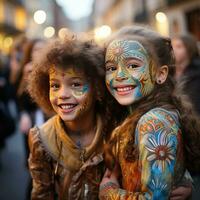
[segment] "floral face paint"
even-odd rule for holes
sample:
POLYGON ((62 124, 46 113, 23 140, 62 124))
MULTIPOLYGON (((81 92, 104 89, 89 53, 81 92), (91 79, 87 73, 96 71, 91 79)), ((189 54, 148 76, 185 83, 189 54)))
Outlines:
POLYGON ((72 121, 84 116, 92 109, 93 101, 91 89, 91 87, 88 83, 84 75, 84 74, 74 71, 73 68, 70 68, 64 71, 64 70, 59 69, 59 70, 54 67, 50 69, 49 75, 50 91, 49 93, 50 97, 50 101, 55 111, 63 120, 64 121, 72 121))
POLYGON ((107 47, 106 58, 106 84, 110 92, 121 105, 130 105, 151 93, 154 87, 155 83, 154 79, 155 73, 155 67, 152 62, 147 52, 143 46, 139 42, 131 40, 115 40, 107 47))

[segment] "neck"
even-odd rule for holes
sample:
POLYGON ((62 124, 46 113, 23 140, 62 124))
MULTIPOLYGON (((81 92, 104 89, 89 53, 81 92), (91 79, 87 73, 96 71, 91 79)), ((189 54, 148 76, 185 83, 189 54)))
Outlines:
POLYGON ((90 113, 89 111, 86 116, 84 115, 77 119, 69 122, 64 122, 67 130, 68 134, 78 135, 82 135, 86 134, 93 129, 94 129, 94 128, 96 124, 96 119, 93 109, 90 113))
POLYGON ((128 108, 129 114, 132 114, 133 112, 133 110, 132 105, 129 105, 128 108))

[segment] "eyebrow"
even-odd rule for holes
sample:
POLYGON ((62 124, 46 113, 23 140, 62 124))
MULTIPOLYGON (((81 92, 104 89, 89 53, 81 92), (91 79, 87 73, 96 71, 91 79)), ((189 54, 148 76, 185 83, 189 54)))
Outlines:
POLYGON ((124 59, 126 59, 126 61, 134 60, 133 59, 138 61, 141 62, 145 62, 143 60, 136 57, 129 57, 124 59))
MULTIPOLYGON (((133 59, 139 61, 140 62, 144 62, 144 60, 142 59, 140 59, 136 57, 126 57, 128 58, 123 59, 127 62, 133 59)), ((114 60, 108 60, 105 62, 105 66, 107 63, 115 63, 117 62, 113 59, 114 60)))
POLYGON ((105 64, 110 63, 115 63, 115 62, 114 58, 113 60, 107 60, 105 63, 105 64))
MULTIPOLYGON (((67 80, 71 80, 78 79, 84 81, 84 78, 78 77, 71 77, 67 80)), ((55 78, 50 78, 49 81, 59 81, 59 79, 55 78)))

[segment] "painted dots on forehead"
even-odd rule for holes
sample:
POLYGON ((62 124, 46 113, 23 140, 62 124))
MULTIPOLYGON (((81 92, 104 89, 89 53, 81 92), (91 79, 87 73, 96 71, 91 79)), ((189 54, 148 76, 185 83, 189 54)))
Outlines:
POLYGON ((108 46, 106 54, 106 61, 111 60, 109 61, 114 61, 118 62, 119 60, 132 57, 135 58, 139 59, 143 61, 147 60, 149 57, 149 56, 146 50, 140 42, 132 40, 115 40, 108 46))

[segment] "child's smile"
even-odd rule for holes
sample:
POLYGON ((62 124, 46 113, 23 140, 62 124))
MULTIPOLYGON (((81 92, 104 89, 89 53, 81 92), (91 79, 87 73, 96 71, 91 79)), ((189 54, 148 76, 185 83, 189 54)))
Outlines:
POLYGON ((68 113, 73 111, 74 109, 78 104, 59 104, 59 106, 63 111, 64 113, 68 113))

